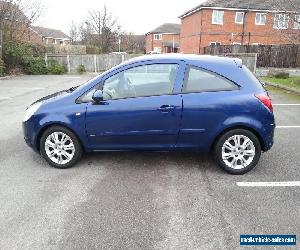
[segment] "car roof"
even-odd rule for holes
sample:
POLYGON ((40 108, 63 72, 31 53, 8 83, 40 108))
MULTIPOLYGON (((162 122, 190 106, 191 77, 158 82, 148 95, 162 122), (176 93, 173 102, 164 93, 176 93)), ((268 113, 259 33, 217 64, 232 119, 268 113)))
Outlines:
POLYGON ((241 60, 237 58, 225 57, 217 56, 205 55, 185 54, 175 53, 173 54, 159 54, 145 55, 137 57, 135 57, 123 63, 123 65, 131 64, 133 63, 145 61, 150 61, 157 62, 165 60, 185 61, 186 62, 193 65, 200 66, 211 64, 222 66, 222 65, 227 66, 237 66, 241 67, 242 66, 242 62, 241 60))

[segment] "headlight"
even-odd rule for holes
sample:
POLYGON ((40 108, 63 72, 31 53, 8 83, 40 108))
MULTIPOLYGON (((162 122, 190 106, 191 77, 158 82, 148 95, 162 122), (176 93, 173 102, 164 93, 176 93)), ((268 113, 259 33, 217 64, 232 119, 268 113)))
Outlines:
POLYGON ((24 122, 30 119, 30 118, 39 108, 42 104, 42 102, 41 102, 34 104, 30 106, 26 109, 25 116, 23 120, 24 122))

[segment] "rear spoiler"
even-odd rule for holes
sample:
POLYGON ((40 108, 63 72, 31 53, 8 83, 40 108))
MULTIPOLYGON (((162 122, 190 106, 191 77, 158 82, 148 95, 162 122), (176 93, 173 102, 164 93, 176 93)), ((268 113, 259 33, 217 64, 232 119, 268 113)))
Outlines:
POLYGON ((236 65, 240 68, 242 68, 243 64, 242 60, 238 58, 233 58, 234 61, 236 65))

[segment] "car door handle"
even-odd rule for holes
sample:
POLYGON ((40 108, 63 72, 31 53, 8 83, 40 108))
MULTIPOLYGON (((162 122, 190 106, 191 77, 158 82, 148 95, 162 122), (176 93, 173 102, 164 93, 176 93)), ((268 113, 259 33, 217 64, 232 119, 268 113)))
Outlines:
POLYGON ((164 112, 168 112, 175 109, 177 107, 173 105, 162 105, 162 106, 158 108, 158 110, 164 112))

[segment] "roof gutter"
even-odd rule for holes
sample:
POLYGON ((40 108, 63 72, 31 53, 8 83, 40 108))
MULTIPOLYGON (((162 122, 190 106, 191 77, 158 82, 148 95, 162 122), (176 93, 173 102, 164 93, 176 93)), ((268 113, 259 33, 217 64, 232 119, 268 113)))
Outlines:
POLYGON ((274 13, 300 13, 296 11, 289 11, 283 10, 281 11, 277 10, 273 10, 257 9, 241 8, 217 7, 202 6, 197 8, 196 8, 187 12, 177 17, 181 19, 186 17, 190 15, 203 9, 223 10, 227 10, 244 11, 263 12, 274 13))
POLYGON ((149 32, 145 34, 146 36, 150 34, 159 34, 174 35, 178 35, 181 33, 177 33, 163 32, 156 32, 150 31, 152 32, 149 32))

